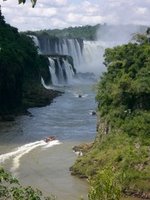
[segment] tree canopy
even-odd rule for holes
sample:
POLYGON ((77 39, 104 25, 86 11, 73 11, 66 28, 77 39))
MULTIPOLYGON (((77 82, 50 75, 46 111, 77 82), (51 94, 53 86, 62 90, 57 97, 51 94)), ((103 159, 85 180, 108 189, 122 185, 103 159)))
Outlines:
POLYGON ((98 24, 93 26, 89 25, 74 27, 70 27, 62 29, 55 29, 41 30, 33 32, 34 31, 28 31, 27 34, 30 34, 38 36, 46 35, 52 38, 75 38, 87 40, 95 40, 96 38, 96 34, 99 28, 101 28, 105 25, 103 25, 98 24))
POLYGON ((125 122, 124 120, 130 117, 136 116, 137 111, 143 113, 143 118, 146 113, 145 112, 150 110, 150 70, 150 61, 149 56, 150 50, 150 46, 148 42, 144 36, 144 40, 142 40, 140 44, 138 39, 138 43, 130 43, 126 45, 118 46, 112 49, 106 49, 105 54, 105 60, 104 64, 106 65, 107 69, 107 73, 104 73, 99 84, 99 87, 97 96, 97 100, 99 103, 99 108, 101 115, 107 118, 112 121, 123 120, 123 124, 125 122))
POLYGON ((104 63, 107 69, 107 71, 102 75, 97 87, 97 94, 96 98, 98 103, 98 110, 97 114, 98 118, 96 139, 93 144, 90 144, 81 146, 81 151, 83 152, 83 156, 78 158, 75 164, 71 169, 73 175, 77 175, 80 177, 88 177, 91 186, 89 194, 89 200, 120 200, 123 195, 125 194, 139 197, 140 199, 145 198, 150 198, 149 192, 150 188, 149 180, 150 174, 149 145, 150 147, 150 85, 150 44, 147 36, 138 34, 136 42, 127 44, 124 45, 106 49, 104 63))
POLYGON ((6 23, 4 18, 2 15, 0 9, 0 114, 8 113, 13 112, 17 109, 22 106, 24 93, 29 87, 30 89, 33 82, 34 82, 40 85, 41 81, 40 72, 41 74, 40 68, 47 67, 48 70, 48 63, 45 61, 48 59, 39 55, 32 39, 24 34, 20 34, 16 28, 12 27, 6 23))
POLYGON ((31 186, 25 187, 21 186, 18 180, 11 175, 11 174, 7 172, 2 168, 0 166, 0 200, 35 200, 55 200, 55 197, 52 195, 48 197, 44 197, 44 196, 41 191, 37 189, 33 189, 31 186))

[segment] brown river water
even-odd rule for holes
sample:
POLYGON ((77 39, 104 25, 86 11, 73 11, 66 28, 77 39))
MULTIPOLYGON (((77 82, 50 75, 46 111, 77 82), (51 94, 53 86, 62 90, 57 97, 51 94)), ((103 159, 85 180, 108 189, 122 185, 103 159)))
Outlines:
POLYGON ((87 200, 88 184, 85 180, 81 180, 76 177, 70 175, 69 167, 73 165, 77 157, 77 155, 73 152, 72 147, 75 145, 94 140, 96 132, 96 117, 91 115, 92 110, 96 110, 95 95, 91 83, 83 84, 80 83, 73 86, 69 86, 60 89, 66 92, 61 96, 55 99, 51 105, 45 107, 29 109, 33 116, 18 116, 14 122, 0 122, 0 164, 18 178, 24 186, 30 185, 43 191, 45 196, 52 194, 56 196, 58 200, 78 200, 82 196, 87 200), (57 140, 47 143, 44 142, 44 138, 50 135, 54 135, 57 140), (78 98, 78 94, 82 94, 82 98, 78 98))

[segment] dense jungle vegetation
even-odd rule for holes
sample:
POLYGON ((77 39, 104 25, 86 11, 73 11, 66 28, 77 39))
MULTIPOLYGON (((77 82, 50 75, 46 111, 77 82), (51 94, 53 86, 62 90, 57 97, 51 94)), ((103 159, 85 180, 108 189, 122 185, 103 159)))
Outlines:
POLYGON ((35 36, 40 37, 47 36, 53 39, 61 38, 78 39, 92 41, 99 39, 110 40, 112 34, 115 35, 115 31, 120 33, 120 38, 122 33, 123 34, 125 35, 129 32, 138 32, 143 33, 146 29, 148 27, 141 25, 111 25, 107 24, 103 23, 105 24, 99 24, 91 26, 91 25, 80 26, 64 28, 65 29, 51 29, 36 31, 29 31, 25 32, 26 34, 35 35, 35 36))
MULTIPOLYGON (((136 42, 116 47, 112 49, 106 49, 105 54, 105 64, 108 70, 102 76, 98 84, 97 89, 98 114, 99 120, 97 128, 98 132, 95 141, 91 144, 82 146, 83 156, 78 158, 75 164, 71 169, 72 173, 79 176, 88 178, 90 185, 89 200, 118 200, 124 198, 125 195, 130 196, 134 196, 145 199, 150 199, 150 44, 146 35, 137 35, 136 42)), ((31 39, 23 34, 18 33, 17 29, 5 23, 4 18, 0 11, 0 114, 15 113, 16 109, 20 109, 28 104, 25 97, 38 86, 40 89, 40 79, 41 73, 46 73, 42 66, 47 66, 47 58, 37 55, 37 50, 31 39)), ((40 191, 34 190, 30 187, 24 188, 20 185, 18 181, 2 169, 0 169, 0 199, 15 199, 22 200, 44 199, 40 191)))
MULTIPOLYGON (((41 86, 40 81, 41 73, 44 77, 45 70, 47 69, 47 58, 43 56, 39 56, 33 42, 31 38, 28 37, 23 34, 19 34, 16 28, 12 27, 6 23, 4 18, 2 15, 0 9, 0 115, 4 115, 14 113, 22 112, 26 107, 30 106, 35 105, 35 98, 40 97, 43 91, 45 95, 45 90, 41 86), (30 99, 31 97, 32 101, 30 99)), ((4 169, 0 167, 0 200, 11 200, 9 199, 18 200, 37 200, 42 199, 49 200, 53 200, 56 198, 52 196, 48 197, 43 196, 42 192, 29 186, 27 187, 22 187, 17 179, 13 178, 11 174, 7 173, 4 169)))
POLYGON ((48 73, 45 72, 48 70, 48 65, 49 65, 47 57, 41 56, 43 55, 38 55, 37 50, 31 38, 26 36, 25 34, 20 34, 17 29, 11 26, 5 22, 5 20, 0 11, 0 115, 3 115, 13 113, 17 113, 22 110, 35 104, 36 99, 36 95, 40 96, 41 92, 45 92, 44 88, 42 88, 41 83, 41 74, 45 78, 50 79, 50 77, 46 77, 48 73))
POLYGON ((95 40, 96 38, 96 34, 98 29, 101 27, 106 26, 104 25, 96 24, 98 25, 92 26, 88 25, 79 27, 70 27, 66 28, 59 30, 61 29, 51 29, 38 31, 32 32, 30 31, 26 32, 26 33, 39 36, 46 35, 44 34, 48 35, 53 38, 57 37, 58 38, 78 38, 86 40, 95 40))
POLYGON ((71 169, 72 173, 81 177, 85 177, 89 180, 91 187, 89 194, 89 200, 116 200, 122 199, 125 195, 137 197, 141 199, 150 199, 150 42, 147 37, 147 35, 141 35, 137 34, 135 42, 120 46, 115 47, 111 49, 106 49, 105 54, 105 59, 104 63, 107 68, 107 72, 102 75, 97 87, 97 94, 96 99, 98 103, 98 110, 99 120, 97 129, 98 131, 97 136, 93 144, 80 146, 83 153, 83 157, 79 157, 75 164, 71 169))

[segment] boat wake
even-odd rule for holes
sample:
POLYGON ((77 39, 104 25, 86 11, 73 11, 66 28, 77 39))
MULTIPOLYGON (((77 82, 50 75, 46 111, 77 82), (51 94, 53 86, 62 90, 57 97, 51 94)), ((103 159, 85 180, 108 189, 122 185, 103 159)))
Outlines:
POLYGON ((47 144, 42 147, 42 149, 46 149, 54 146, 57 145, 61 144, 62 143, 58 140, 54 140, 47 143, 47 144))
POLYGON ((12 159, 12 164, 13 162, 11 170, 13 172, 17 170, 19 168, 20 164, 20 159, 25 155, 32 151, 34 149, 38 147, 42 147, 42 149, 46 149, 54 146, 57 145, 62 144, 59 141, 59 140, 50 141, 49 143, 45 143, 45 141, 43 140, 39 140, 41 141, 38 141, 27 144, 24 145, 19 147, 13 151, 5 154, 0 155, 0 163, 4 163, 6 160, 11 159, 12 159))

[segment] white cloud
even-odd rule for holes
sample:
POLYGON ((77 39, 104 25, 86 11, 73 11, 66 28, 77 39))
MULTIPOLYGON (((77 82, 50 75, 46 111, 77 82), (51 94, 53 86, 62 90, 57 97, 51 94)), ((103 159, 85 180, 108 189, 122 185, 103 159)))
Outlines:
POLYGON ((17 27, 21 30, 32 30, 54 28, 60 28, 72 26, 85 25, 89 24, 93 25, 98 23, 121 24, 139 24, 150 25, 150 0, 105 0, 37 0, 36 8, 32 8, 31 5, 30 0, 28 0, 26 4, 22 5, 18 5, 16 0, 8 0, 4 2, 0 0, 0 4, 2 5, 2 12, 5 17, 6 21, 12 25, 17 27))
POLYGON ((81 20, 82 16, 81 14, 69 13, 67 16, 67 21, 70 22, 75 22, 81 20))
POLYGON ((143 7, 140 7, 136 8, 136 13, 139 14, 143 15, 146 14, 147 10, 148 12, 147 8, 143 7))
POLYGON ((36 7, 37 6, 39 6, 39 4, 45 6, 43 7, 47 7, 48 5, 48 7, 52 6, 56 7, 65 6, 67 5, 67 0, 49 0, 51 1, 45 0, 38 0, 37 3, 36 7))

